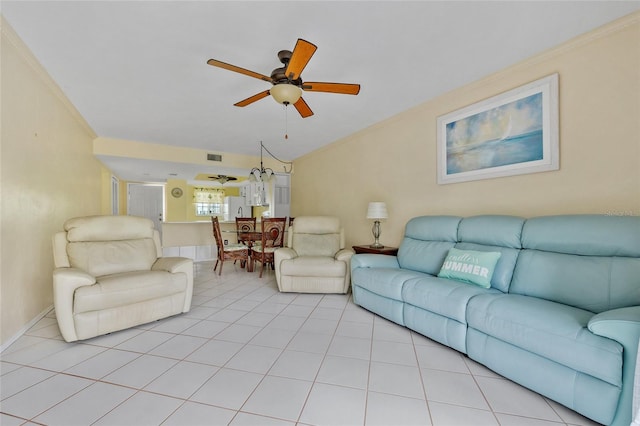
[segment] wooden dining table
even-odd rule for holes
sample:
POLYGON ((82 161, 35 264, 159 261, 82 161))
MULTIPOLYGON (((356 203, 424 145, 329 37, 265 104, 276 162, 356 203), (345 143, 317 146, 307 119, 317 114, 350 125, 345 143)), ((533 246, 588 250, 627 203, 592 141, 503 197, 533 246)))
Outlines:
POLYGON ((238 242, 242 242, 246 244, 251 247, 255 241, 261 241, 262 237, 262 231, 237 231, 238 242))
POLYGON ((232 232, 237 235, 238 243, 242 243, 248 246, 249 252, 249 259, 246 266, 248 272, 253 272, 253 262, 251 258, 252 250, 255 241, 262 241, 262 231, 256 231, 225 231, 229 233, 232 232))
POLYGON ((253 272, 253 262, 251 258, 253 244, 257 241, 260 242, 262 239, 262 231, 260 230, 251 231, 223 230, 222 233, 233 233, 237 235, 238 243, 242 243, 246 244, 249 250, 249 259, 247 262, 247 272, 253 272))

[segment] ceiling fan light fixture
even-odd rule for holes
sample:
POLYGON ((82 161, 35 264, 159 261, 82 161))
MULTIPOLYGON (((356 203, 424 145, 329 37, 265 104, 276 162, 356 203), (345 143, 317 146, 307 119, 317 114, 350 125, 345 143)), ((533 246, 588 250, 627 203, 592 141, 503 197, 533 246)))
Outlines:
POLYGON ((276 84, 271 88, 270 93, 275 101, 281 104, 295 104, 300 98, 302 94, 302 89, 292 84, 286 83, 279 83, 281 84, 276 84))
MULTIPOLYGON (((286 106, 292 104, 303 119, 312 116, 313 112, 301 96, 303 91, 357 95, 360 90, 360 84, 354 84, 327 82, 310 82, 304 83, 300 75, 317 49, 315 45, 299 37, 293 51, 281 50, 278 54, 278 58, 283 66, 273 70, 270 76, 253 71, 214 59, 208 59, 207 64, 216 67, 246 75, 272 84, 271 90, 266 90, 235 103, 234 106, 245 107, 271 95, 275 101, 286 106)), ((285 139, 289 137, 285 133, 285 139)))

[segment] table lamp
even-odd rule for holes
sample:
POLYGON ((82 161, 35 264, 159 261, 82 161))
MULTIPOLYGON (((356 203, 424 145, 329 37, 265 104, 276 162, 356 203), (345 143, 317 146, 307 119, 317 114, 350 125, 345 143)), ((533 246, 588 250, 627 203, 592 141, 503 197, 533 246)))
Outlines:
POLYGON ((380 232, 380 219, 387 219, 388 215, 386 206, 386 202, 370 202, 368 206, 367 215, 367 219, 374 219, 372 231, 375 241, 370 247, 373 248, 383 248, 385 245, 380 244, 379 240, 380 232))

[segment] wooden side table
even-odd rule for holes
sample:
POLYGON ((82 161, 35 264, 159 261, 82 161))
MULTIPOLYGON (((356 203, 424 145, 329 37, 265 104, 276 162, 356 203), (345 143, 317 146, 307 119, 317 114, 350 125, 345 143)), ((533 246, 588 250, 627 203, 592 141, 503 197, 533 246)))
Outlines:
POLYGON ((356 254, 363 253, 379 254, 388 255, 397 255, 398 251, 398 247, 391 247, 387 246, 380 248, 373 248, 368 245, 357 245, 352 247, 356 254))

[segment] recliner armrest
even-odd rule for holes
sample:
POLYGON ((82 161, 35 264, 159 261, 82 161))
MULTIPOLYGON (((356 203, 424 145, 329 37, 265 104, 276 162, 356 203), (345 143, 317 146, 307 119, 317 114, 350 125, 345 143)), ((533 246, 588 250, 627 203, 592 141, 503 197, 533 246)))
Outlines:
POLYGON ((275 250, 274 255, 274 267, 276 275, 277 282, 280 283, 280 266, 282 261, 287 260, 293 259, 299 257, 296 251, 290 247, 282 247, 275 250))
POLYGON ((173 273, 180 272, 185 272, 182 270, 186 266, 192 268, 193 264, 193 260, 188 258, 182 257, 159 257, 156 261, 152 266, 151 270, 161 270, 173 273))
POLYGON ((185 257, 159 257, 152 266, 151 270, 157 270, 166 271, 170 273, 183 273, 186 275, 187 283, 187 288, 185 298, 185 303, 182 310, 183 312, 187 312, 190 310, 193 291, 193 260, 185 257))
MULTIPOLYGON (((276 250, 275 249, 274 255, 275 259, 283 260, 293 259, 294 258, 298 257, 298 256, 297 252, 293 249, 289 247, 283 247, 276 250)), ((275 261, 278 262, 277 260, 275 261)))
POLYGON ((352 249, 342 249, 338 251, 334 257, 337 260, 346 261, 348 262, 355 253, 352 249))
POLYGON ((70 342, 78 340, 73 319, 73 307, 74 293, 77 288, 84 286, 89 286, 96 283, 96 278, 89 274, 77 268, 65 268, 56 268, 53 272, 53 281, 54 303, 58 324, 62 335, 66 342, 70 342))

